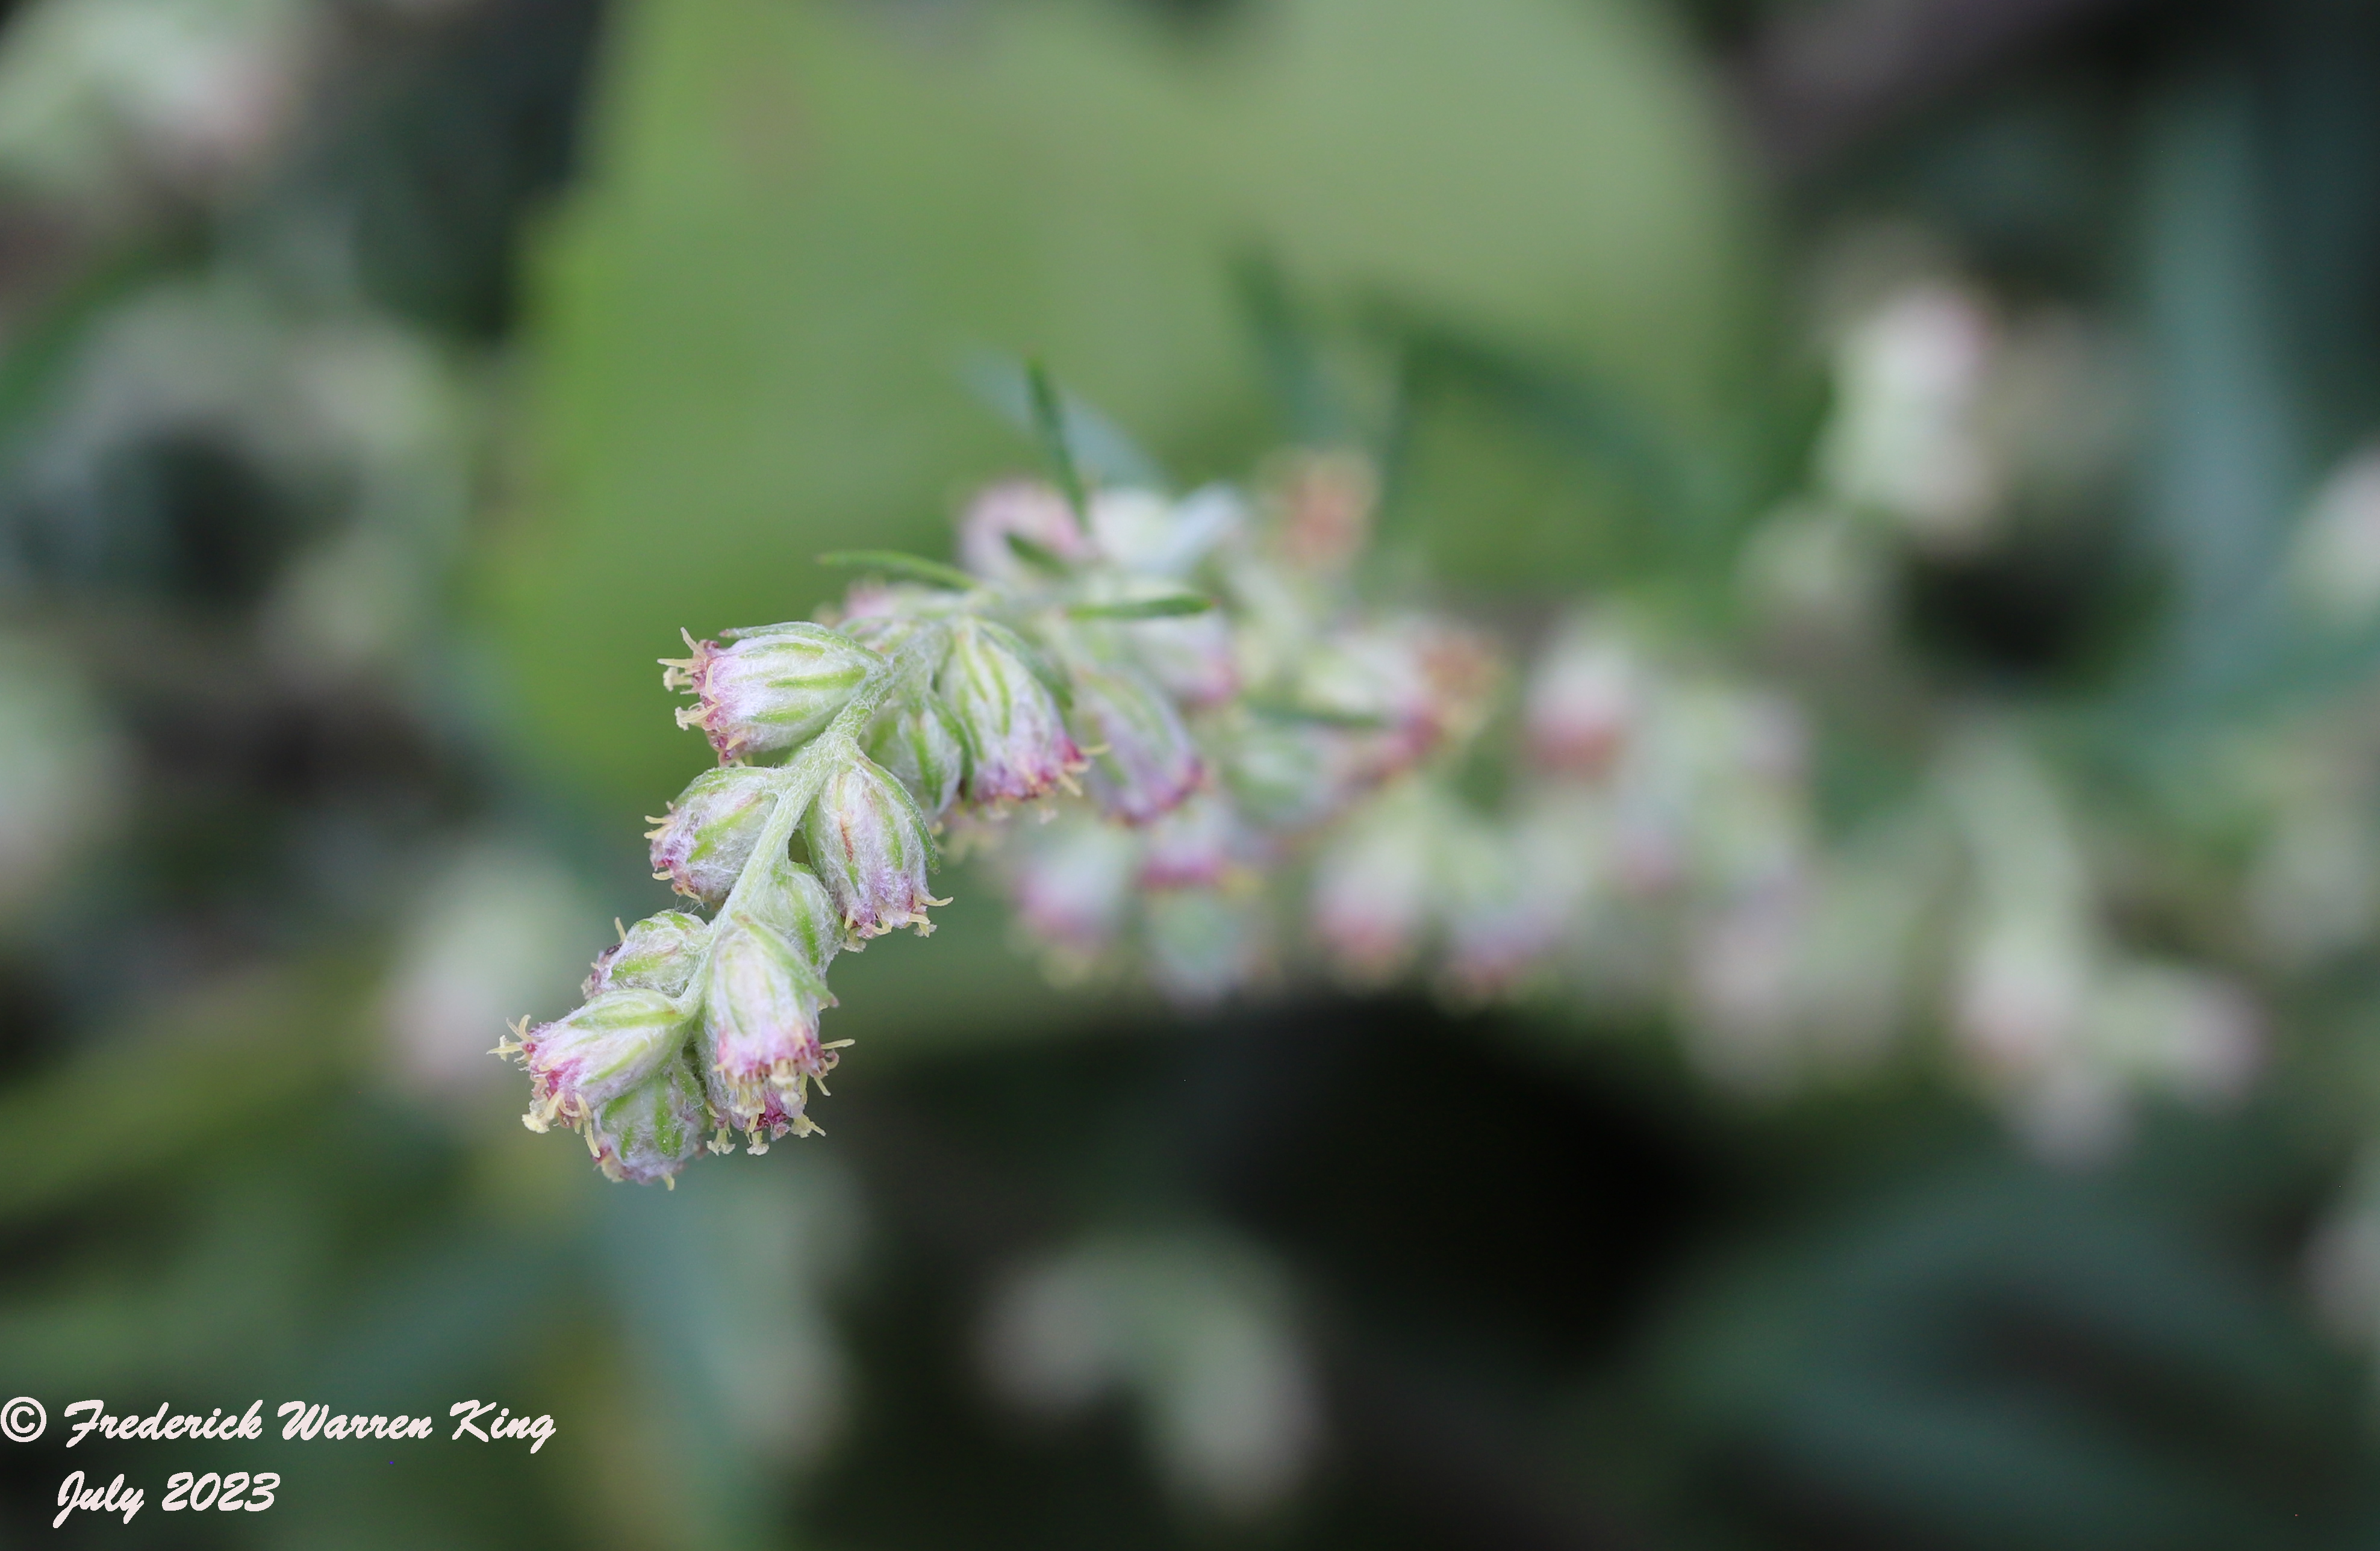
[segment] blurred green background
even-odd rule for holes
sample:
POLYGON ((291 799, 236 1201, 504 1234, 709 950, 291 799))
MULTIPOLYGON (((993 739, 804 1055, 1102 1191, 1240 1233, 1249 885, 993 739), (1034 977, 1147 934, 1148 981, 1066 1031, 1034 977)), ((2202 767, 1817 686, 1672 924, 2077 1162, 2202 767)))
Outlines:
POLYGON ((2380 958, 2362 849, 2379 820, 2380 500, 2341 474, 2380 418, 2380 6, 2333 0, 15 0, 0 30, 0 1390, 47 1404, 45 1437, 0 1447, 0 1543, 334 1546, 2246 1547, 2380 1543, 2369 1341, 2380 1325, 2380 958), (1362 448, 1379 467, 1399 586, 1524 642, 1568 600, 1612 599, 1680 653, 1776 676, 1812 708, 1817 804, 1832 834, 1893 812, 1973 716, 2022 724, 2072 803, 2125 939, 2239 976, 2262 1006, 2264 1072, 2235 1105, 2148 1098, 2120 1146, 2050 1159, 1923 1052, 1930 1013, 1870 1066, 1777 1092, 1715 1082, 1667 1012, 1553 1000, 1479 1010, 1306 981, 1204 1009, 1043 982, 987 884, 962 872, 946 927, 837 971, 847 1053, 821 1138, 700 1167, 671 1193, 606 1185, 571 1145, 521 1129, 518 1073, 483 1055, 511 1017, 557 1015, 613 918, 659 909, 638 821, 707 762, 654 679, 678 633, 805 616, 841 587, 816 553, 882 546, 941 555, 967 491, 1036 462, 995 387, 1016 357, 1044 359, 1096 420, 1086 461, 1186 490, 1294 446, 1362 448), (2087 475, 2025 487, 1990 542, 1886 545, 1891 604, 1872 632, 1813 655, 1774 634, 1757 586, 1847 414, 1846 323, 1897 274, 1948 275, 2005 317, 2070 324, 2100 364, 2043 396, 2054 431, 2107 419, 2087 475), (241 1409, 253 1398, 440 1416, 467 1395, 556 1420, 549 1445, 344 1443, 62 1445, 65 1403, 241 1409), (2253 942, 2232 899, 2272 830, 2329 869, 2301 961, 2253 942), (285 1479, 268 1513, 163 1513, 168 1472, 267 1468, 285 1479), (148 1487, 134 1522, 48 1522, 73 1468, 148 1487), (2328 511, 2349 620, 2323 627, 2289 578, 2328 511))

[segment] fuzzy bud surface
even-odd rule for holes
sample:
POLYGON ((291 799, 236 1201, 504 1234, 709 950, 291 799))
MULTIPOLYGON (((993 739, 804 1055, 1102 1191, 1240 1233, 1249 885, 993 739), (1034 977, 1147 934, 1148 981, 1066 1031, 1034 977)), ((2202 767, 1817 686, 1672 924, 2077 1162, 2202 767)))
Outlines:
POLYGON ((701 963, 701 954, 710 939, 710 927, 696 916, 671 910, 643 919, 625 930, 620 942, 600 954, 582 988, 582 995, 590 1000, 609 989, 651 989, 674 998, 685 991, 701 963))
POLYGON ((649 836, 654 875, 670 882, 677 893, 714 908, 723 902, 748 860, 782 786, 777 774, 770 769, 745 766, 725 766, 703 773, 686 787, 649 836))
POLYGON ((1087 767, 1083 753, 1068 731, 1056 696, 1036 668, 1031 649, 1006 626, 971 619, 958 624, 938 685, 964 736, 969 759, 964 792, 970 803, 988 806, 1030 801, 1074 783, 1071 777, 1087 767))
POLYGON ((688 639, 689 658, 663 660, 665 686, 695 694, 697 700, 677 712, 680 727, 700 727, 723 762, 785 751, 818 734, 847 702, 879 658, 851 637, 816 624, 796 623, 728 633, 732 645, 688 639))
POLYGON ((848 931, 862 939, 914 924, 923 936, 930 929, 925 908, 948 903, 929 897, 927 875, 939 860, 925 819, 905 787, 888 771, 863 757, 831 773, 808 817, 804 832, 809 852, 848 931))

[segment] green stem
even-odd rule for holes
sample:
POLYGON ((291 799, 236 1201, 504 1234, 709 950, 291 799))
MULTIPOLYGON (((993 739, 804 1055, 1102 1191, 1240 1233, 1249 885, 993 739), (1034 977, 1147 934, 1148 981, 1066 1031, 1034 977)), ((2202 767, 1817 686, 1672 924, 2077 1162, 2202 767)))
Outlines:
MULTIPOLYGON (((808 743, 782 769, 779 794, 762 831, 735 882, 713 919, 722 923, 735 911, 746 890, 771 858, 784 856, 795 829, 834 769, 863 756, 857 740, 879 708, 892 694, 920 677, 948 642, 949 627, 938 622, 924 625, 868 673, 828 728, 808 743)), ((705 943, 684 999, 689 1015, 705 993, 710 945, 705 943)))

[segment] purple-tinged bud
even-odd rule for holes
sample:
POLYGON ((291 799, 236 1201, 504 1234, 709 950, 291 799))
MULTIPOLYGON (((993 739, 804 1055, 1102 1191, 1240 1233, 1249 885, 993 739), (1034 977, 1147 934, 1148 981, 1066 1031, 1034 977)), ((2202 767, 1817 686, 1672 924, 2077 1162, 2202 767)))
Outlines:
POLYGON ((1391 793, 1388 801, 1363 816, 1325 850, 1315 864, 1313 925, 1343 978, 1359 985, 1383 985, 1403 972, 1418 951, 1432 916, 1435 854, 1432 817, 1417 794, 1391 793))
POLYGON ((787 750, 813 737, 833 719, 880 659, 852 638, 821 625, 799 622, 723 633, 735 639, 729 647, 686 637, 691 656, 684 660, 662 660, 666 687, 695 692, 698 702, 677 711, 680 727, 701 726, 723 762, 787 750))
POLYGON ((926 878, 938 860, 928 824, 905 788, 891 773, 863 757, 830 774, 805 820, 804 833, 810 855, 837 906, 845 928, 862 939, 913 924, 922 937, 931 930, 925 908, 949 903, 930 897, 926 878))
POLYGON ((1278 543, 1283 559, 1298 570, 1324 575, 1342 572, 1369 543, 1378 493, 1378 478, 1367 461, 1346 453, 1308 453, 1290 458, 1276 479, 1272 501, 1279 512, 1278 543))
POLYGON ((937 696, 922 694, 905 697, 885 707, 871 723, 864 744, 867 754, 901 782, 929 825, 939 822, 956 799, 965 771, 965 744, 956 718, 937 696))
POLYGON ((1087 768, 1087 760, 1067 730, 1057 695, 1037 668, 1032 649, 1004 626, 970 619, 955 622, 952 646, 936 685, 955 719, 965 742, 968 766, 964 786, 968 802, 981 806, 1031 801, 1061 786, 1075 790, 1072 776, 1087 768))
POLYGON ((1134 658, 1167 693, 1186 705, 1198 709, 1224 704, 1239 693, 1242 678, 1229 621, 1219 610, 1200 614, 1135 622, 1123 627, 1134 658))
POLYGON ((653 1076, 684 1049, 693 1030, 690 1015, 668 996, 652 989, 630 988, 604 991, 562 1019, 529 1028, 525 1018, 514 1036, 499 1044, 494 1053, 515 1058, 532 1079, 532 1106, 523 1121, 533 1131, 543 1132, 557 1121, 573 1128, 583 1125, 589 1116, 653 1076))
POLYGON ((835 1057, 819 1040, 820 1007, 832 1004, 821 971, 783 930, 738 908, 718 923, 710 967, 703 1020, 709 1097, 722 1126, 746 1131, 759 1151, 762 1131, 771 1137, 815 1129, 804 1115, 808 1084, 832 1070, 835 1057))
POLYGON ((1009 541, 1012 536, 1072 563, 1092 559, 1091 548, 1064 497, 1049 485, 1030 480, 1011 480, 990 486, 975 498, 960 520, 958 541, 960 563, 974 575, 1011 583, 1032 579, 1035 575, 1009 541))
POLYGON ((1173 705, 1156 686, 1131 670, 1078 668, 1074 690, 1076 721, 1097 747, 1087 781, 1092 795, 1109 815, 1130 824, 1145 824, 1177 807, 1205 784, 1206 766, 1173 705))
POLYGON ((1307 660, 1300 693, 1315 709, 1377 720, 1378 731, 1350 732, 1341 743, 1351 780, 1359 785, 1376 783, 1406 769, 1450 743, 1458 743, 1475 733, 1494 701, 1492 691, 1501 668, 1498 660, 1481 638, 1435 619, 1415 617, 1345 632, 1307 660))
POLYGON ((648 835, 655 877, 669 881, 676 892, 716 909, 740 875, 783 788, 783 777, 773 769, 724 765, 701 774, 687 787, 648 835))
POLYGON ((1441 822, 1438 846, 1439 869, 1443 875, 1441 914, 1447 940, 1441 984, 1458 1001, 1479 1002, 1513 991, 1552 958, 1591 886, 1589 859, 1573 814, 1551 806, 1500 830, 1471 817, 1441 822))
POLYGON ((1064 968, 1083 968, 1111 944, 1130 902, 1134 875, 1142 852, 1140 840, 1129 831, 1088 818, 1070 817, 1046 828, 1015 836, 1011 849, 1001 857, 1011 900, 1026 932, 1059 956, 1064 968))
POLYGON ((674 911, 656 914, 621 931, 621 942, 599 954, 581 991, 589 1000, 610 989, 651 989, 671 997, 681 995, 690 983, 710 937, 710 926, 691 915, 674 911))
POLYGON ((674 1177, 703 1147, 710 1115, 701 1081, 683 1050, 642 1082, 600 1107, 588 1121, 584 1133, 599 1168, 611 1181, 650 1183, 659 1181, 674 1187, 674 1177))
POLYGON ((1208 887, 1220 883, 1241 862, 1245 841, 1241 827, 1229 803, 1214 794, 1200 794, 1149 825, 1138 877, 1140 887, 1155 890, 1208 887))
POLYGON ((1542 767, 1591 777, 1608 769, 1641 715, 1640 670, 1627 644, 1585 617, 1568 624, 1537 662, 1525 695, 1524 720, 1530 756, 1542 767))

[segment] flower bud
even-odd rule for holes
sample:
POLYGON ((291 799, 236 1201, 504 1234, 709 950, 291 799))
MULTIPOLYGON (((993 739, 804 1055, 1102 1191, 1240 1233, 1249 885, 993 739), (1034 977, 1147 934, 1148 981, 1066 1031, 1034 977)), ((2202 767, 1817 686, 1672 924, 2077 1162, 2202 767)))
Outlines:
POLYGON ((1350 731, 1341 743, 1354 780, 1361 785, 1382 782, 1450 743, 1459 743, 1475 733, 1493 700, 1492 690, 1501 665, 1479 637, 1431 619, 1411 618, 1342 632, 1305 661, 1300 690, 1304 702, 1318 710, 1378 721, 1378 730, 1350 731))
POLYGON ((1582 618, 1569 623, 1539 660, 1526 690, 1524 719, 1530 754, 1541 766, 1591 777, 1608 769, 1639 717, 1639 669, 1626 643, 1597 626, 1592 619, 1582 618))
POLYGON ((1138 874, 1140 887, 1155 890, 1213 886, 1233 870, 1245 837, 1230 804, 1214 794, 1200 794, 1148 826, 1146 845, 1138 874))
POLYGON ((723 762, 787 750, 817 735, 843 707, 880 659, 858 643, 820 624, 795 623, 724 633, 735 640, 728 647, 686 637, 692 655, 686 660, 663 660, 666 687, 695 692, 698 701, 676 713, 680 727, 701 726, 723 762))
POLYGON ((1243 530, 1247 520, 1242 498, 1227 486, 1208 486, 1176 502, 1149 491, 1128 489, 1101 490, 1090 497, 1088 516, 1092 547, 1119 570, 1142 576, 1172 578, 1178 583, 1243 530))
POLYGON ((968 757, 964 794, 971 803, 985 806, 1033 800, 1063 784, 1072 790, 1072 775, 1087 767, 1082 752, 1068 733, 1056 694, 1037 670, 1030 648, 1007 628, 978 619, 956 622, 951 649, 936 683, 962 733, 968 757))
POLYGON ((1344 775, 1349 762, 1342 751, 1351 735, 1338 727, 1252 716, 1234 731, 1222 759, 1223 779, 1235 804, 1257 826, 1281 833, 1308 830, 1333 816, 1346 800, 1351 784, 1344 775))
POLYGON ((543 1132, 557 1120, 571 1127, 582 1126, 594 1112, 654 1075, 684 1048, 692 1031, 690 1016, 668 996, 654 989, 626 988, 603 991, 564 1018, 530 1028, 525 1018, 516 1036, 501 1043, 494 1053, 515 1058, 532 1079, 532 1107, 523 1121, 532 1131, 543 1132))
POLYGON ((905 697, 880 711, 869 727, 864 745, 868 756, 899 779, 929 825, 940 821, 957 796, 965 770, 965 746, 956 718, 938 697, 926 694, 905 697))
POLYGON ((829 892, 814 870, 781 857, 749 880, 736 909, 783 935, 808 963, 822 974, 845 940, 840 915, 829 892))
POLYGON ((1009 543, 1012 535, 1067 562, 1079 563, 1091 558, 1090 546, 1064 497, 1051 486, 1034 480, 1010 480, 986 488, 970 504, 959 522, 958 549, 962 564, 975 575, 995 580, 1015 582, 1032 579, 1036 574, 1009 543))
POLYGON ((1360 817, 1317 859, 1312 912, 1316 929, 1344 978, 1360 985, 1381 985, 1398 976, 1410 963, 1430 924, 1436 880, 1432 815, 1419 792, 1392 792, 1387 800, 1360 817))
POLYGON ((1145 824, 1175 808, 1205 783, 1206 767, 1172 702, 1154 685, 1131 670, 1085 668, 1076 671, 1075 718, 1102 749, 1093 757, 1087 781, 1092 794, 1106 813, 1127 823, 1145 824))
POLYGON ((1594 793, 1562 788, 1539 794, 1508 825, 1493 826, 1468 815, 1446 824, 1438 864, 1445 881, 1441 914, 1447 938, 1442 983, 1459 1000, 1478 1001, 1511 991, 1554 961, 1565 937, 1591 905, 1596 891, 1604 809, 1594 793))
POLYGON ((599 954, 581 991, 589 1000, 610 989, 651 989, 671 997, 681 995, 689 984, 710 936, 710 925, 683 912, 662 912, 621 931, 621 942, 599 954))
POLYGON ((1347 453, 1313 453, 1295 456, 1279 470, 1273 500, 1279 510, 1278 544, 1284 561, 1300 571, 1320 574, 1342 573, 1366 546, 1371 534, 1378 491, 1378 478, 1368 462, 1347 453))
POLYGON ((1553 903, 1544 849, 1547 837, 1498 829, 1468 816, 1444 828, 1436 847, 1441 895, 1439 912, 1446 938, 1445 959, 1439 977, 1446 991, 1460 1001, 1481 1002, 1514 988, 1555 944, 1566 922, 1553 903))
POLYGON ((692 782, 649 835, 654 877, 668 880, 676 892, 716 909, 733 887, 767 822, 783 782, 773 769, 725 765, 704 773, 692 782))
POLYGON ((1141 854, 1140 841, 1130 832, 1105 822, 1071 815, 1058 822, 1015 837, 1015 843, 1001 859, 1011 899, 1025 929, 1069 967, 1086 966, 1111 945, 1130 902, 1135 869, 1141 854))
POLYGON ((815 1129, 803 1115, 808 1082, 821 1077, 833 1066, 833 1053, 821 1047, 818 1032, 820 1008, 832 1003, 820 970, 783 929, 739 907, 718 923, 707 984, 703 1024, 709 1097, 722 1125, 745 1130, 759 1151, 762 1130, 771 1137, 815 1129))
POLYGON ((950 598, 948 590, 905 583, 871 581, 859 582, 848 588, 832 625, 837 632, 888 658, 905 638, 927 623, 925 617, 950 598))
POLYGON ((1134 622, 1123 628, 1134 658, 1167 693, 1188 706, 1203 708, 1224 704, 1239 692, 1242 682, 1229 620, 1218 610, 1199 614, 1134 622))
POLYGON ((831 773, 805 820, 804 833, 808 851, 841 914, 842 924, 856 937, 867 938, 914 924, 922 937, 931 929, 924 909, 949 902, 929 897, 926 876, 938 860, 927 823, 903 785, 876 763, 862 757, 831 773))
POLYGON ((710 1114, 701 1083, 683 1049, 646 1079, 597 1109, 584 1128, 589 1145, 600 1169, 612 1181, 649 1183, 658 1180, 668 1183, 702 1147, 710 1114))

